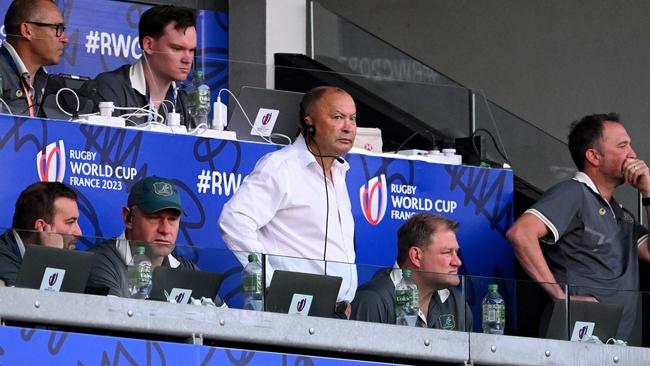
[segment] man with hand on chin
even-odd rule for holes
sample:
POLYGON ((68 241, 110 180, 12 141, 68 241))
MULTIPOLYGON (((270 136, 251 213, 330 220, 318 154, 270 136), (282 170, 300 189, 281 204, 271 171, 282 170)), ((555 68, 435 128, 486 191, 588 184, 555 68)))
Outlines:
POLYGON ((305 94, 301 103, 300 121, 303 134, 291 145, 262 157, 253 171, 223 208, 219 221, 219 226, 224 240, 243 265, 247 264, 246 256, 249 252, 267 254, 267 286, 275 269, 340 276, 343 280, 338 296, 337 315, 349 316, 349 303, 354 297, 357 285, 354 244, 354 223, 345 178, 349 165, 340 157, 351 149, 356 135, 356 107, 351 95, 338 87, 322 86, 313 89, 305 94))
POLYGON ((640 191, 648 214, 650 205, 650 172, 645 162, 639 159, 631 146, 631 140, 616 113, 587 115, 572 125, 568 143, 572 158, 579 170, 573 179, 558 184, 551 188, 528 210, 516 221, 507 234, 519 261, 531 278, 539 283, 553 299, 564 299, 568 295, 572 300, 593 301, 623 305, 623 314, 616 338, 635 346, 641 344, 641 299, 639 295, 639 279, 638 258, 650 262, 650 251, 647 244, 648 230, 637 222, 631 213, 620 205, 612 196, 616 188, 626 183, 640 191), (568 285, 569 293, 565 294, 564 285, 568 285))
POLYGON ((25 251, 27 245, 40 245, 74 250, 76 241, 82 233, 79 223, 79 213, 77 203, 77 195, 71 188, 62 183, 56 182, 38 182, 29 186, 21 192, 16 202, 12 225, 12 229, 7 230, 0 238, 0 284, 12 286, 15 282, 17 274, 20 269, 25 251))
POLYGON ((402 278, 401 269, 413 269, 412 277, 418 288, 420 309, 416 325, 422 327, 451 330, 471 331, 473 322, 472 313, 461 292, 455 288, 461 282, 457 272, 462 263, 459 257, 459 246, 455 233, 458 223, 442 216, 426 213, 417 213, 410 217, 398 230, 397 253, 396 268, 379 271, 369 282, 360 287, 353 302, 351 319, 390 324, 396 324, 395 289, 402 278))

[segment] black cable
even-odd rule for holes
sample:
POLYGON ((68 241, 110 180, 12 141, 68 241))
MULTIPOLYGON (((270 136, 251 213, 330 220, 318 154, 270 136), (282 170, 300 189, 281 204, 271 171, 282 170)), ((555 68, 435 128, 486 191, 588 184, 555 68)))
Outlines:
POLYGON ((401 149, 401 148, 405 146, 406 143, 416 136, 420 134, 421 133, 417 131, 413 133, 405 140, 399 145, 395 152, 398 153, 401 149))
POLYGON ((477 146, 476 145, 474 138, 478 132, 483 132, 487 134, 491 139, 496 150, 506 163, 511 164, 508 159, 502 151, 500 150, 495 138, 490 131, 484 128, 476 128, 470 137, 472 144, 473 147, 478 157, 480 158, 480 154, 477 146))
POLYGON ((321 162, 321 167, 323 172, 323 176, 325 188, 326 198, 326 213, 325 228, 324 243, 323 258, 325 269, 324 275, 327 275, 327 266, 326 255, 328 238, 329 216, 329 199, 326 173, 324 165, 324 157, 331 157, 341 159, 340 157, 330 156, 326 156, 322 155, 320 148, 318 144, 311 134, 306 135, 313 141, 316 146, 319 155, 313 154, 310 148, 307 140, 305 141, 308 151, 314 155, 320 158, 321 162))

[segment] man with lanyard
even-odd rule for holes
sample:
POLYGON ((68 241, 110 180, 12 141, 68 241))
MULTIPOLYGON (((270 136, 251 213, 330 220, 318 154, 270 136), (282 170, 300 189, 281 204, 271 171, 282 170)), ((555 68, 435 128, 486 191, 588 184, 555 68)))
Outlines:
POLYGON ((402 278, 402 269, 412 269, 412 277, 418 288, 420 309, 416 325, 422 327, 451 330, 471 331, 474 317, 461 292, 455 288, 460 282, 458 271, 462 263, 459 257, 459 246, 455 233, 458 223, 442 216, 426 213, 417 213, 410 217, 399 229, 397 235, 397 264, 394 268, 379 271, 372 280, 360 287, 352 304, 352 315, 350 319, 390 324, 396 324, 397 318, 395 306, 395 288, 402 278))
POLYGON ((190 128, 194 127, 189 112, 186 92, 178 90, 176 82, 185 80, 190 72, 197 43, 196 18, 194 10, 187 8, 168 5, 159 5, 149 9, 142 14, 139 24, 139 41, 142 52, 141 58, 134 64, 127 64, 115 70, 100 74, 84 88, 84 93, 94 99, 97 104, 103 101, 112 101, 116 107, 130 107, 129 110, 118 110, 114 115, 122 115, 130 113, 139 113, 126 119, 134 124, 140 124, 155 121, 154 112, 166 117, 167 113, 174 111, 181 114, 181 123, 190 128))
POLYGON ((559 183, 547 190, 541 198, 517 220, 507 233, 519 261, 528 274, 545 289, 551 298, 590 301, 623 305, 623 314, 616 338, 635 346, 641 345, 641 299, 639 295, 639 258, 650 262, 650 251, 647 243, 648 231, 635 220, 632 214, 614 199, 613 194, 618 186, 627 184, 640 191, 648 214, 650 203, 650 172, 645 162, 638 158, 631 145, 631 139, 616 113, 585 116, 571 126, 568 142, 571 157, 579 170, 573 179, 559 183))
POLYGON ((79 216, 76 193, 70 187, 58 182, 39 182, 31 185, 21 192, 16 202, 12 225, 12 229, 8 230, 0 236, 0 282, 9 286, 14 285, 17 273, 21 266, 26 246, 31 244, 70 249, 75 249, 75 242, 82 233, 78 223, 79 216))
POLYGON ((232 198, 224 206, 218 223, 224 240, 230 249, 238 254, 238 260, 246 265, 246 252, 267 253, 267 286, 275 269, 339 276, 344 278, 338 295, 337 316, 349 316, 349 302, 353 299, 357 284, 354 244, 354 224, 345 178, 349 165, 340 156, 348 152, 353 145, 356 134, 356 105, 351 96, 342 89, 324 85, 306 92, 301 104, 301 122, 303 133, 293 144, 263 157, 232 198))
MULTIPOLYGON (((63 17, 60 10, 52 0, 15 0, 10 5, 5 16, 4 24, 7 37, 0 50, 0 75, 2 79, 2 97, 11 109, 11 113, 18 115, 38 116, 48 75, 42 66, 59 64, 67 39, 65 28, 63 17)), ((8 113, 6 106, 2 105, 1 112, 8 113)))

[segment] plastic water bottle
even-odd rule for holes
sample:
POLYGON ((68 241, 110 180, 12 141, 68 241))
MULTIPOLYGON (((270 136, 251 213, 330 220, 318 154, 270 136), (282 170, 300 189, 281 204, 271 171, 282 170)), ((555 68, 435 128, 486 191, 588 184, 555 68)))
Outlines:
POLYGON ((402 269, 402 278, 395 288, 395 304, 397 320, 396 324, 401 325, 416 326, 420 306, 419 305, 419 293, 417 287, 412 278, 412 271, 409 269, 402 269))
POLYGON ((244 309, 259 311, 263 311, 264 293, 264 288, 262 274, 262 268, 257 258, 257 254, 250 254, 248 257, 248 263, 245 267, 242 273, 242 286, 244 301, 244 309))
POLYGON ((498 284, 488 284, 488 292, 482 300, 482 322, 483 332, 489 334, 495 334, 502 335, 504 334, 505 320, 505 303, 502 297, 498 292, 498 284))
POLYGON ((202 124, 208 125, 208 116, 210 109, 210 87, 205 83, 203 71, 199 71, 195 71, 192 83, 189 85, 187 90, 188 94, 189 113, 193 121, 195 126, 202 124))
POLYGON ((152 287, 152 271, 153 271, 151 262, 148 257, 144 254, 145 250, 145 246, 138 246, 136 249, 136 254, 133 258, 133 265, 129 266, 128 273, 129 293, 130 291, 131 298, 145 299, 148 297, 152 287))

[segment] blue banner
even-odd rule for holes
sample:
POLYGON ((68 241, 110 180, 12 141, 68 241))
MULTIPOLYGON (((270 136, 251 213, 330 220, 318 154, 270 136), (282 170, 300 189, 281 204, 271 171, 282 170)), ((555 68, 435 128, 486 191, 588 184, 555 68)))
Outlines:
POLYGON ((4 366, 23 365, 144 365, 153 366, 161 365, 246 366, 342 366, 389 365, 380 363, 267 352, 261 352, 175 343, 111 337, 56 331, 29 329, 4 326, 0 328, 0 364, 4 366))
MULTIPOLYGON (((178 185, 187 216, 182 217, 178 241, 182 254, 195 261, 202 269, 228 273, 221 292, 223 298, 237 307, 240 265, 221 240, 217 225, 222 206, 233 194, 261 156, 279 148, 273 145, 221 140, 184 135, 172 135, 164 133, 0 115, 0 167, 5 174, 0 186, 0 199, 9 207, 0 216, 0 226, 10 227, 13 211, 13 204, 23 188, 37 180, 57 180, 72 186, 79 194, 80 222, 84 235, 94 237, 114 237, 123 231, 120 209, 125 204, 130 187, 142 177, 154 174, 172 179, 178 185)), ((512 278, 514 274, 514 256, 504 234, 512 223, 513 178, 511 171, 439 164, 417 161, 349 154, 345 156, 351 167, 347 181, 355 222, 356 263, 391 267, 396 257, 396 233, 399 226, 414 212, 427 211, 447 216, 459 222, 458 238, 461 248, 464 274, 512 278)), ((480 301, 486 289, 481 288, 468 292, 470 303, 475 305, 475 314, 480 314, 480 301)), ((374 273, 359 266, 359 282, 367 280, 374 273)), ((87 240, 78 247, 96 244, 91 240, 87 240)))

